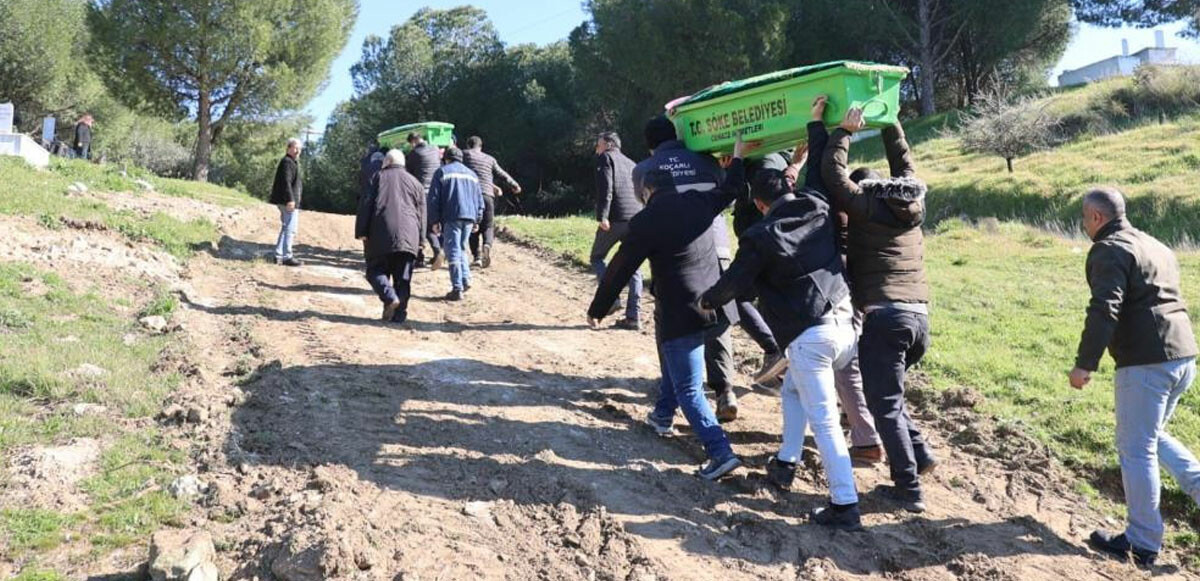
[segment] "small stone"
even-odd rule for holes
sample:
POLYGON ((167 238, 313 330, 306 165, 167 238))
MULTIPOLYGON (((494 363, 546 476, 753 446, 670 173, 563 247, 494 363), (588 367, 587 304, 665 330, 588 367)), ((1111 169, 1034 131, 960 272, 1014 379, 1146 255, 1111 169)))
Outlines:
POLYGON ((89 403, 79 403, 73 405, 72 408, 73 413, 77 416, 101 415, 108 411, 106 406, 89 403))
POLYGON ((154 533, 151 540, 148 574, 152 581, 218 581, 219 571, 215 563, 216 553, 211 534, 202 531, 167 529, 154 533))
POLYGON ((463 513, 466 515, 481 521, 489 521, 492 519, 491 508, 491 503, 480 501, 474 501, 466 504, 463 508, 463 513))
POLYGON ((80 377, 95 378, 102 377, 108 374, 108 371, 96 365, 88 363, 82 364, 71 372, 75 376, 80 377))
POLYGON ((194 475, 185 475, 174 480, 168 487, 168 492, 174 497, 178 499, 189 499, 198 497, 208 490, 208 484, 204 482, 194 475))
POLYGON ((168 324, 165 318, 161 316, 156 315, 152 316, 142 317, 139 321, 142 327, 154 333, 163 333, 168 329, 168 324))
POLYGON ((490 479, 488 486, 493 493, 499 495, 508 487, 509 483, 505 479, 498 477, 490 479))
POLYGON ((187 411, 187 422, 195 424, 202 424, 207 423, 209 416, 208 410, 199 406, 192 406, 187 411))

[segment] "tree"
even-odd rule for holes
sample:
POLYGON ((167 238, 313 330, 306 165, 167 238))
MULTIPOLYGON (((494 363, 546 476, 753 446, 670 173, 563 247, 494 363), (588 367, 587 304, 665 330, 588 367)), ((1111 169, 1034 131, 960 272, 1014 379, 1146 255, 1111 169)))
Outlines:
POLYGON ((1200 37, 1200 0, 1070 0, 1076 16, 1080 21, 1107 27, 1118 27, 1129 24, 1146 28, 1187 20, 1189 25, 1182 35, 1192 38, 1200 37))
POLYGON ((95 62, 106 72, 105 79, 112 90, 131 106, 144 107, 179 118, 195 118, 197 129, 193 167, 193 179, 207 181, 213 148, 229 125, 238 119, 263 120, 306 104, 327 76, 330 64, 345 44, 358 11, 358 0, 257 0, 251 3, 232 0, 91 0, 88 16, 93 32, 95 62))
POLYGON ((17 114, 26 119, 35 119, 44 114, 77 111, 82 105, 96 98, 101 91, 98 81, 87 67, 84 58, 88 35, 85 20, 85 0, 2 0, 0 4, 0 101, 13 101, 17 114))
POLYGON ((996 10, 993 0, 961 0, 967 25, 944 71, 958 87, 958 97, 953 105, 958 108, 974 105, 976 96, 993 91, 1020 91, 1045 87, 1049 71, 1058 62, 1070 41, 1071 31, 1071 12, 1067 0, 1009 0, 1004 10, 996 10))
POLYGON ((1052 147, 1055 143, 1059 121, 1046 111, 1045 106, 1029 96, 1012 99, 999 91, 992 91, 979 96, 974 109, 963 114, 959 135, 962 146, 967 151, 1000 156, 1005 159, 1009 174, 1013 172, 1013 159, 1052 147))

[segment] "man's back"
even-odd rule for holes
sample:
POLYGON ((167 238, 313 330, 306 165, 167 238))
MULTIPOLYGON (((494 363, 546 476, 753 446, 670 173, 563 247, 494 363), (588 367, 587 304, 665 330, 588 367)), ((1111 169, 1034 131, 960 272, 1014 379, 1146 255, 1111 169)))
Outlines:
POLYGON ((434 173, 429 193, 429 199, 431 219, 444 223, 453 220, 470 220, 477 221, 481 218, 483 211, 482 191, 480 187, 478 176, 461 162, 453 162, 442 166, 434 173))
MULTIPOLYGON (((715 159, 710 155, 698 153, 688 150, 682 142, 677 140, 670 140, 660 144, 651 156, 636 165, 633 171, 634 190, 640 193, 644 192, 646 175, 655 170, 666 172, 672 176, 676 191, 682 193, 698 191, 706 191, 718 188, 723 181, 724 173, 715 159)), ((715 243, 715 252, 719 252, 723 258, 729 258, 731 247, 724 218, 718 215, 711 222, 715 243)))
POLYGON ((414 147, 406 156, 406 169, 426 188, 430 187, 434 173, 440 168, 440 157, 437 148, 423 142, 414 147))
POLYGON ((1098 359, 1105 346, 1103 330, 1107 330, 1109 337, 1107 346, 1118 367, 1156 363, 1196 355, 1197 348, 1181 290, 1180 270, 1174 253, 1157 239, 1135 228, 1123 219, 1117 219, 1101 229, 1088 255, 1087 266, 1088 283, 1093 288, 1093 298, 1088 310, 1088 321, 1081 344, 1081 357, 1098 359))
POLYGON ((495 158, 479 149, 465 149, 463 153, 463 164, 477 174, 483 195, 492 196, 495 180, 498 176, 505 187, 512 189, 516 182, 501 168, 495 158))
POLYGON ((597 158, 596 195, 597 219, 613 222, 626 222, 643 209, 643 204, 636 194, 634 186, 633 174, 636 164, 618 149, 613 149, 602 154, 597 158))

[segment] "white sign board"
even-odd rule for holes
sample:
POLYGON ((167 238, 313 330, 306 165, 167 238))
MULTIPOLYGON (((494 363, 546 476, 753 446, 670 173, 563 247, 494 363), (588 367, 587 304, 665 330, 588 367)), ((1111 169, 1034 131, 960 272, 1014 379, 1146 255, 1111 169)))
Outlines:
POLYGON ((0 105, 0 134, 8 134, 12 133, 13 125, 14 109, 12 103, 4 103, 0 105))
POLYGON ((56 125, 56 119, 53 117, 45 117, 43 121, 42 136, 43 142, 51 144, 55 141, 56 125))

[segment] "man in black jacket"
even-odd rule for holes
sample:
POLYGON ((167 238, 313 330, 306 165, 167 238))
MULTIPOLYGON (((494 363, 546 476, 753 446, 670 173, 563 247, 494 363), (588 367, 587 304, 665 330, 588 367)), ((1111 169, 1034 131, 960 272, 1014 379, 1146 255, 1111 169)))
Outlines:
MULTIPOLYGON (((438 149, 427 143, 422 135, 414 132, 406 137, 411 149, 406 157, 406 170, 417 179, 427 191, 431 186, 434 174, 441 166, 441 154, 438 149)), ((431 268, 436 269, 440 268, 444 260, 440 235, 428 230, 425 236, 433 255, 430 261, 431 268)), ((423 245, 418 254, 418 264, 423 263, 423 245)), ((432 227, 428 215, 426 221, 427 226, 432 227)))
POLYGON ((647 420, 657 433, 664 436, 672 434, 674 414, 681 409, 693 431, 702 442, 709 462, 696 473, 707 480, 716 480, 741 465, 703 392, 704 345, 710 329, 737 322, 736 308, 728 307, 715 312, 699 307, 700 294, 720 278, 720 269, 712 227, 713 219, 731 204, 744 185, 742 159, 753 147, 738 141, 725 183, 718 188, 680 192, 670 171, 653 167, 640 177, 648 199, 646 207, 631 220, 628 234, 610 263, 588 311, 589 324, 595 329, 608 313, 625 285, 645 260, 649 259, 652 276, 651 292, 656 298, 656 339, 662 373, 659 397, 647 420))
MULTIPOLYGON (((597 163, 595 178, 595 214, 598 225, 590 255, 591 264, 598 280, 602 280, 606 270, 606 258, 609 253, 628 233, 630 220, 643 209, 643 203, 635 193, 632 173, 636 164, 621 152, 621 140, 616 132, 604 132, 598 136, 596 146, 597 163)), ((614 325, 621 329, 640 330, 640 301, 643 285, 642 275, 639 270, 630 278, 624 318, 614 325)), ((619 298, 612 311, 619 309, 619 298)))
POLYGON ((293 138, 288 141, 286 154, 278 164, 269 202, 279 207, 281 219, 281 228, 275 251, 276 264, 288 266, 299 266, 303 264, 293 256, 293 244, 297 233, 303 186, 298 160, 301 149, 301 141, 293 138))
POLYGON ((482 150, 483 140, 477 136, 470 136, 467 141, 467 149, 463 151, 465 165, 477 174, 484 199, 484 214, 478 231, 472 233, 469 240, 470 249, 473 257, 474 266, 489 268, 492 260, 492 250, 495 234, 494 218, 495 214, 495 198, 498 192, 503 193, 496 186, 498 181, 515 195, 522 191, 520 185, 500 166, 495 158, 482 150))
POLYGON ((382 320, 401 323, 406 321, 414 265, 425 227, 426 205, 426 192, 419 182, 404 169, 405 158, 399 150, 391 150, 385 157, 382 170, 373 177, 368 193, 360 202, 356 223, 356 237, 363 242, 367 262, 366 277, 384 304, 382 320))
POLYGON ((74 129, 74 136, 72 144, 72 149, 75 156, 80 159, 90 159, 90 147, 92 140, 92 128, 94 121, 92 115, 85 113, 79 120, 74 129))
MULTIPOLYGON (((835 241, 835 229, 818 168, 815 164, 809 166, 804 187, 795 194, 782 170, 764 169, 756 173, 752 189, 757 207, 766 216, 740 236, 737 256, 718 282, 702 296, 701 306, 711 309, 728 304, 751 287, 759 293, 761 310, 775 337, 787 347, 790 361, 782 393, 784 424, 781 451, 768 462, 768 480, 785 490, 790 488, 803 448, 806 427, 810 424, 825 467, 831 493, 830 506, 811 513, 814 522, 849 530, 862 527, 850 456, 840 428, 833 371, 845 366, 853 356, 855 339, 849 290, 844 279, 844 265, 835 241)), ((819 116, 808 125, 810 144, 818 142, 825 130, 819 116)))

